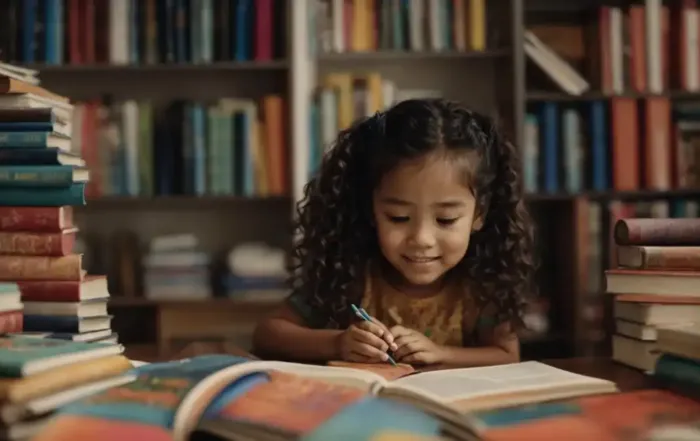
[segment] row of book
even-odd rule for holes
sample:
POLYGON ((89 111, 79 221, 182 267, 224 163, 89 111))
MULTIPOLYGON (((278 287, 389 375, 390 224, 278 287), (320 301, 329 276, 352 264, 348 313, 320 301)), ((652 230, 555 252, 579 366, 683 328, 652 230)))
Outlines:
POLYGON ((396 103, 407 99, 424 98, 438 98, 443 96, 439 90, 414 89, 399 89, 395 82, 382 77, 380 73, 372 72, 362 75, 357 75, 347 72, 334 72, 326 75, 321 79, 312 99, 310 113, 310 137, 311 143, 309 155, 309 169, 312 173, 316 171, 320 163, 325 150, 333 143, 339 131, 349 127, 357 119, 373 115, 377 112, 386 109, 396 103))
POLYGON ((24 63, 69 64, 107 64, 205 63, 235 61, 265 61, 284 58, 286 51, 286 4, 284 0, 192 0, 175 2, 163 0, 126 1, 118 0, 52 0, 40 1, 6 0, 0 6, 0 58, 10 62, 24 63))
POLYGON ((664 190, 700 187, 700 103, 694 101, 672 104, 669 98, 658 96, 639 99, 623 97, 569 104, 547 101, 530 103, 526 117, 523 150, 523 175, 525 190, 532 193, 576 193, 584 191, 602 191, 613 189, 617 191, 664 190))
POLYGON ((142 258, 144 297, 153 300, 205 300, 218 295, 239 301, 266 302, 280 302, 287 294, 286 283, 287 275, 284 252, 280 249, 255 243, 244 243, 229 250, 225 265, 214 265, 212 256, 202 250, 198 239, 193 234, 159 235, 150 240, 147 253, 142 258))
POLYGON ((289 154, 286 140, 285 101, 280 95, 267 95, 259 101, 243 99, 222 98, 216 103, 175 101, 161 105, 146 101, 127 100, 122 102, 106 103, 95 101, 75 104, 72 130, 72 151, 82 154, 93 176, 86 191, 89 198, 110 195, 135 196, 199 195, 276 196, 289 194, 289 154))
POLYGON ((695 0, 666 3, 659 0, 649 0, 640 5, 632 3, 627 6, 607 5, 596 7, 591 22, 583 25, 557 24, 532 26, 526 38, 525 49, 528 56, 558 87, 570 94, 579 95, 591 89, 613 96, 631 92, 659 94, 669 90, 700 91, 700 47, 697 40, 699 11, 695 0))
POLYGON ((618 221, 613 231, 616 268, 606 271, 606 291, 614 296, 615 333, 612 337, 613 359, 641 370, 652 371, 665 380, 673 382, 681 370, 687 370, 687 375, 700 379, 700 295, 697 288, 700 284, 700 240, 697 236, 700 226, 700 219, 695 218, 675 219, 631 218, 618 221))
POLYGON ((316 38, 320 52, 327 53, 357 52, 386 50, 391 51, 431 52, 444 51, 486 51, 487 20, 486 15, 487 2, 483 0, 460 0, 448 1, 432 0, 403 2, 399 0, 388 0, 369 5, 359 1, 329 0, 315 0, 315 10, 316 38))

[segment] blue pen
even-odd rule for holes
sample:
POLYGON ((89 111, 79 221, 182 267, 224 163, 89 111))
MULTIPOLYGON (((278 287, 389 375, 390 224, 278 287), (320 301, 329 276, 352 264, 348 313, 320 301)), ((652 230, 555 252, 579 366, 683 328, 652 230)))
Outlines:
MULTIPOLYGON (((363 308, 358 308, 353 304, 351 304, 351 306, 355 315, 365 321, 371 322, 372 320, 371 318, 366 312, 363 308)), ((393 358, 389 355, 388 356, 388 360, 393 366, 397 365, 393 358)))

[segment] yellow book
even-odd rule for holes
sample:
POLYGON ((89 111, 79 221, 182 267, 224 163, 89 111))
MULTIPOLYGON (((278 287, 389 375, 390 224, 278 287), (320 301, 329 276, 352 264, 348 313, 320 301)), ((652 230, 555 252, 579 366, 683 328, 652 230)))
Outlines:
POLYGON ((383 98, 383 94, 382 79, 380 73, 371 73, 366 76, 366 82, 368 102, 368 109, 370 116, 379 111, 383 110, 385 106, 383 98))
POLYGON ((253 124, 252 137, 252 149, 251 149, 255 180, 254 181, 255 188, 257 196, 268 196, 270 192, 269 185, 269 176, 266 164, 268 164, 267 155, 267 147, 265 135, 265 124, 257 118, 253 124))
POLYGON ((349 73, 335 73, 326 75, 324 82, 324 87, 333 88, 337 91, 338 101, 338 130, 343 130, 349 127, 352 123, 354 119, 353 92, 353 76, 349 73))
POLYGON ((362 51, 366 50, 367 26, 365 2, 364 0, 352 0, 352 12, 351 47, 353 51, 362 51))
POLYGON ((113 355, 83 362, 73 363, 59 367, 23 378, 0 378, 0 402, 7 404, 23 403, 36 398, 48 395, 84 384, 112 377, 124 373, 133 367, 127 358, 121 355, 113 355))
POLYGON ((469 27, 471 47, 473 51, 483 51, 486 47, 486 21, 485 0, 470 0, 469 21, 469 27))

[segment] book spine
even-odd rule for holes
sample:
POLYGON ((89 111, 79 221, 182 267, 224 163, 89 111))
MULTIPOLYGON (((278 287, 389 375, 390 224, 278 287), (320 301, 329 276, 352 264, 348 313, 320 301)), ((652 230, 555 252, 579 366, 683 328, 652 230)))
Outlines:
POLYGON ((628 268, 658 270, 696 270, 700 269, 700 253, 697 247, 639 247, 642 257, 640 265, 633 265, 626 264, 619 259, 619 264, 628 268))
POLYGON ((18 333, 23 331, 23 310, 17 310, 15 311, 5 311, 0 313, 0 334, 14 333, 18 333))
POLYGON ((687 246, 696 245, 700 245, 700 219, 689 218, 679 219, 671 219, 632 218, 628 219, 621 219, 615 224, 614 231, 614 238, 617 245, 635 245, 678 246, 683 245, 687 246))
POLYGON ((48 147, 48 141, 49 133, 45 132, 44 133, 38 132, 26 132, 8 132, 0 133, 0 147, 24 148, 31 147, 37 148, 42 147, 48 147))
POLYGON ((59 150, 57 149, 32 148, 20 149, 0 149, 0 163, 7 166, 24 165, 60 165, 59 158, 59 150))
POLYGON ((54 130, 53 124, 49 122, 0 122, 0 131, 5 132, 50 132, 54 130))
POLYGON ((40 256, 6 256, 0 255, 0 280, 10 281, 41 280, 49 281, 50 280, 81 281, 83 277, 81 255, 72 255, 56 257, 40 256))
POLYGON ((72 207, 9 207, 0 206, 0 231, 48 232, 58 232, 65 228, 72 226, 72 207))
POLYGON ((27 187, 67 187, 73 184, 73 172, 74 168, 71 166, 13 166, 11 167, 0 167, 0 186, 27 187))
POLYGON ((0 254, 15 255, 48 256, 64 256, 70 253, 75 243, 75 233, 34 233, 12 232, 0 232, 0 254))
POLYGON ((51 124, 56 120, 52 109, 48 108, 23 108, 15 109, 10 108, 6 109, 0 109, 0 120, 3 124, 18 123, 40 123, 51 124))
POLYGON ((80 319, 75 316, 60 316, 38 315, 34 315, 24 314, 24 332, 46 332, 69 333, 80 333, 80 319))
POLYGON ((46 188, 0 188, 0 205, 9 206, 32 206, 30 207, 43 206, 53 207, 62 206, 81 206, 86 204, 85 197, 85 183, 75 183, 69 187, 57 188, 50 187, 46 188))
POLYGON ((20 289, 23 302, 77 302, 81 301, 81 283, 78 281, 31 281, 17 283, 20 289))

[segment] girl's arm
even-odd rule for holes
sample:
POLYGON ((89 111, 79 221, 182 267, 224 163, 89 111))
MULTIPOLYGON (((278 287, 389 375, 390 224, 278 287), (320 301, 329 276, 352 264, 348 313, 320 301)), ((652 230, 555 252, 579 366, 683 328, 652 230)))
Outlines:
POLYGON ((476 347, 443 347, 444 354, 442 358, 445 365, 456 367, 470 367, 494 365, 512 363, 520 361, 520 346, 518 336, 513 330, 509 321, 495 326, 486 332, 479 332, 479 334, 482 346, 476 347))
POLYGON ((259 322, 254 332, 253 339, 253 349, 255 353, 264 357, 301 361, 325 361, 339 358, 338 340, 342 330, 334 330, 313 329, 306 326, 303 318, 286 302, 282 307, 259 322))

